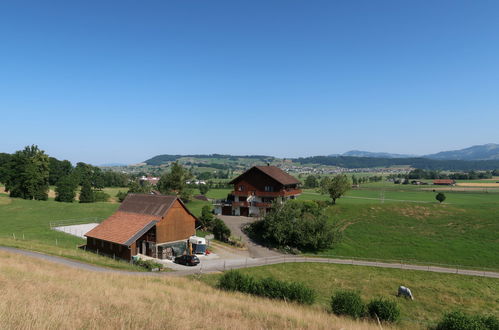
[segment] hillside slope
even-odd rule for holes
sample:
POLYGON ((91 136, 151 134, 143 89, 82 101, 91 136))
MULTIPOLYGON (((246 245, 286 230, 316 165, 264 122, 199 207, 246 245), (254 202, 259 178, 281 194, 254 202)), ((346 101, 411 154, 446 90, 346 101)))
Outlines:
POLYGON ((458 150, 449 151, 445 151, 437 153, 424 156, 425 158, 447 160, 495 160, 499 159, 499 144, 489 143, 491 144, 480 145, 476 145, 471 147, 458 150))
POLYGON ((181 278, 174 278, 95 273, 82 271, 30 258, 20 258, 16 255, 0 252, 0 288, 2 292, 0 303, 0 323, 3 329, 97 329, 132 329, 141 328, 156 329, 219 328, 244 329, 269 328, 376 329, 375 324, 363 323, 335 317, 317 308, 305 307, 238 294, 221 292, 197 281, 181 278))

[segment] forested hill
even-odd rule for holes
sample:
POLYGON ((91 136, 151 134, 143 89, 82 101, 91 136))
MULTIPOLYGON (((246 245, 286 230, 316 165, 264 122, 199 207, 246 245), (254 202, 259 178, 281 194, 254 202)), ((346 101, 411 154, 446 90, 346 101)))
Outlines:
POLYGON ((293 159, 293 161, 302 164, 316 164, 342 167, 347 168, 363 168, 384 167, 410 165, 411 167, 429 170, 444 170, 459 171, 482 170, 491 170, 499 168, 499 160, 466 161, 462 160, 438 160, 423 158, 385 158, 363 157, 335 156, 336 157, 324 156, 315 156, 311 157, 293 159))
POLYGON ((269 162, 275 159, 275 157, 262 155, 246 155, 242 156, 228 155, 219 154, 193 155, 171 155, 166 154, 162 155, 155 156, 143 162, 147 164, 147 165, 151 165, 155 166, 165 164, 165 163, 175 161, 181 158, 186 158, 209 159, 224 159, 233 161, 237 161, 239 159, 250 159, 259 161, 264 162, 269 162))

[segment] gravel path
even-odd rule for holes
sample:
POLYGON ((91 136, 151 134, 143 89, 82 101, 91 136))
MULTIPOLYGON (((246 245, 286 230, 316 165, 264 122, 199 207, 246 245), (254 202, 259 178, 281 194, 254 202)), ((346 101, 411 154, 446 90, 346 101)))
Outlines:
POLYGON ((40 259, 80 269, 103 273, 114 273, 144 276, 183 276, 204 273, 210 273, 223 271, 233 269, 261 266, 273 264, 286 263, 305 262, 339 264, 343 264, 384 268, 390 268, 414 270, 475 276, 494 278, 499 278, 499 272, 481 271, 462 269, 456 269, 440 267, 393 263, 373 262, 369 261, 338 259, 298 257, 284 255, 261 258, 248 258, 230 259, 224 260, 220 259, 203 261, 199 266, 193 267, 184 266, 184 270, 169 272, 156 273, 142 272, 124 271, 101 267, 75 261, 60 257, 47 255, 41 253, 23 250, 15 248, 0 246, 0 251, 3 251, 40 259))

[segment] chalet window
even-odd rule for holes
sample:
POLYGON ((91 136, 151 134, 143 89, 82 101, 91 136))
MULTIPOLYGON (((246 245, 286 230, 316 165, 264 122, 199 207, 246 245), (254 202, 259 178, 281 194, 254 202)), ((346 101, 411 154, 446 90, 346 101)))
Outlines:
POLYGON ((238 188, 238 191, 244 191, 244 185, 240 185, 238 188))
POLYGON ((272 192, 274 191, 274 187, 272 186, 265 186, 264 190, 266 191, 264 192, 272 192))

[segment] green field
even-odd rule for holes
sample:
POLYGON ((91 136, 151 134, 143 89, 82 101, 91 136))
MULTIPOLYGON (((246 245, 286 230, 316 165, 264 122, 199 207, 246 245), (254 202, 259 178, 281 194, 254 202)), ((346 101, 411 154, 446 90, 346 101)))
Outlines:
MULTIPOLYGON (((395 260, 403 260, 407 262, 421 262, 499 269, 499 205, 499 194, 475 192, 446 192, 447 200, 441 205, 436 201, 434 192, 419 190, 410 185, 389 185, 381 183, 363 185, 364 188, 349 191, 346 196, 338 200, 337 205, 328 207, 326 211, 332 221, 336 222, 343 230, 343 237, 340 243, 334 248, 318 253, 319 255, 342 256, 395 260)), ((306 190, 298 199, 307 200, 328 200, 327 196, 321 195, 312 190, 306 190)))
MULTIPOLYGON (((401 308, 401 321, 399 326, 403 328, 426 328, 434 324, 446 312, 456 309, 460 309, 470 313, 493 314, 499 317, 499 297, 497 293, 499 289, 499 280, 496 279, 416 271, 376 268, 357 266, 310 263, 294 263, 290 264, 282 264, 251 268, 241 270, 241 272, 258 277, 265 277, 269 276, 288 281, 299 281, 312 288, 317 292, 319 298, 315 307, 329 309, 330 297, 335 290, 348 289, 359 291, 365 302, 380 295, 396 301, 401 308), (415 301, 395 297, 399 285, 404 285, 411 288, 415 301)), ((204 275, 199 279, 214 286, 221 274, 212 275, 204 275)))

